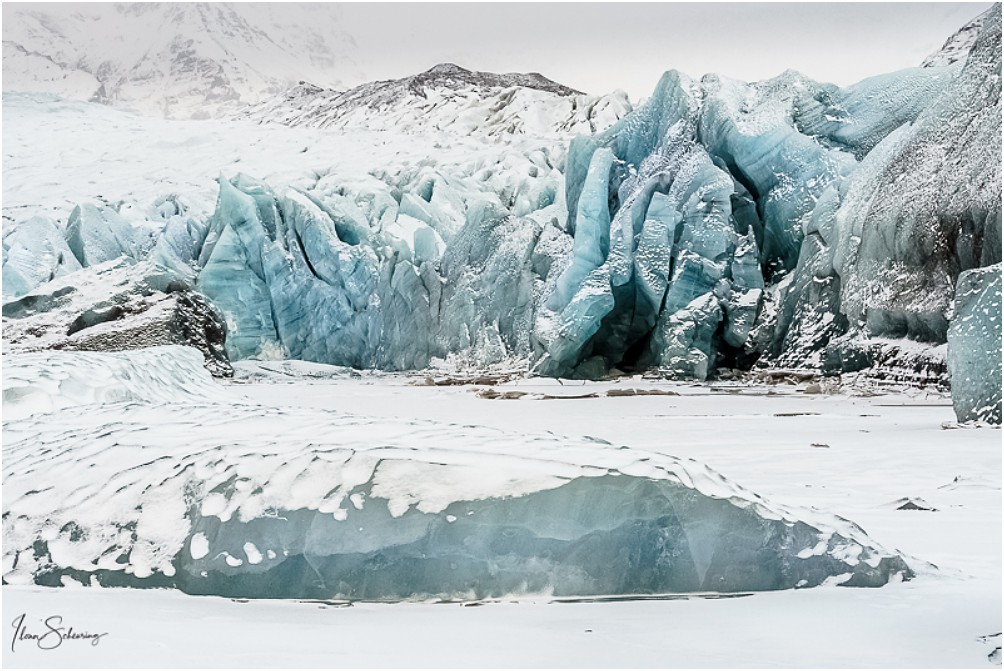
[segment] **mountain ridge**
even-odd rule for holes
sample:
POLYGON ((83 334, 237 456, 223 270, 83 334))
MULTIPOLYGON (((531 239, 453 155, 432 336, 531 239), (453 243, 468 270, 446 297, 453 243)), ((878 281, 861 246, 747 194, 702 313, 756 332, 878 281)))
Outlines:
POLYGON ((364 128, 376 130, 391 129, 413 133, 430 129, 459 131, 461 135, 548 134, 592 133, 604 130, 633 109, 627 95, 619 91, 601 96, 588 95, 554 81, 538 73, 497 73, 469 70, 452 63, 440 63, 423 72, 397 79, 370 82, 344 91, 319 86, 304 80, 277 96, 249 106, 235 113, 233 118, 265 123, 326 128, 364 128))
POLYGON ((356 43, 337 27, 337 13, 314 6, 276 6, 265 4, 166 3, 162 4, 75 5, 72 11, 60 13, 33 5, 4 5, 3 68, 5 91, 50 92, 72 99, 93 101, 168 118, 198 118, 222 116, 306 77, 333 86, 341 82, 335 75, 348 75, 357 69, 350 55, 356 43))

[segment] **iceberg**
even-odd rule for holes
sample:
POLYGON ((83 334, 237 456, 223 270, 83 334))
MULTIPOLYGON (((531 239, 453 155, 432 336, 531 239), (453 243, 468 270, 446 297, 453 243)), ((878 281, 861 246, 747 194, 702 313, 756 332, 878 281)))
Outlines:
POLYGON ((993 266, 965 271, 960 277, 955 299, 955 315, 948 331, 948 360, 951 376, 953 406, 960 422, 979 421, 1000 425, 1002 412, 1001 365, 1002 326, 1002 267, 999 263, 993 266))
POLYGON ((877 545, 856 525, 840 518, 770 503, 696 462, 590 439, 521 434, 478 427, 371 418, 299 408, 262 406, 234 397, 213 385, 196 352, 172 347, 133 352, 76 356, 54 351, 23 356, 4 368, 4 400, 25 411, 4 421, 4 582, 58 585, 71 581, 87 584, 175 588, 190 593, 249 598, 361 599, 365 600, 470 599, 533 594, 564 596, 770 590, 810 587, 829 582, 847 586, 877 586, 914 575, 902 557, 877 545), (135 375, 141 368, 159 371, 157 377, 135 375))

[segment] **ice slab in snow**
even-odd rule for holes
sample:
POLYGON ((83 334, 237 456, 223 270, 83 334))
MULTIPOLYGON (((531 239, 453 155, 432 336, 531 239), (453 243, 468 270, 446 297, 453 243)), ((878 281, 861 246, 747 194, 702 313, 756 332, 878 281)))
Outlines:
MULTIPOLYGON (((473 426, 370 418, 306 409, 267 407, 223 397, 192 354, 165 349, 92 358, 64 353, 39 354, 17 365, 17 380, 96 379, 100 388, 135 390, 123 402, 59 407, 55 413, 4 422, 4 581, 58 585, 70 579, 87 584, 176 587, 187 592, 252 597, 377 599, 468 598, 537 593, 564 595, 766 590, 814 586, 831 579, 842 585, 878 586, 913 574, 901 557, 880 547, 848 520, 770 503, 698 463, 591 439, 519 434, 473 426), (161 371, 156 381, 139 373, 139 367, 161 371)), ((63 391, 49 398, 97 399, 95 390, 63 391)))

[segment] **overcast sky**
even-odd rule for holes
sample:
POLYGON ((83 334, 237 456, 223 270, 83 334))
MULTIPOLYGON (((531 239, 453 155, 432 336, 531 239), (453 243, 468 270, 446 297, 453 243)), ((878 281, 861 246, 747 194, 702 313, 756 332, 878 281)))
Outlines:
POLYGON ((917 65, 968 20, 990 7, 993 3, 645 3, 379 4, 342 4, 338 9, 340 28, 358 43, 352 58, 368 77, 379 79, 407 76, 445 60, 472 69, 496 71, 538 71, 561 83, 595 94, 621 88, 635 98, 649 95, 663 71, 674 68, 696 77, 712 72, 746 80, 765 79, 792 67, 815 79, 846 85, 872 75, 917 65))

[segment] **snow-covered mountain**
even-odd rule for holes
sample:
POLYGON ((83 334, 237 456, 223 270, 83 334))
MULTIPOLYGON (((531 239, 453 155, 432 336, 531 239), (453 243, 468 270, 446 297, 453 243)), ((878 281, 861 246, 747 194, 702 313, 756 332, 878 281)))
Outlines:
POLYGON ((304 77, 327 86, 339 86, 342 76, 358 76, 358 69, 349 55, 355 43, 337 25, 338 12, 328 5, 253 3, 159 3, 75 4, 69 12, 65 6, 5 3, 3 10, 3 87, 5 91, 41 91, 75 99, 99 101, 145 113, 180 118, 215 116, 285 89, 304 77))
POLYGON ((319 87, 303 81, 283 94, 239 112, 235 118, 267 123, 326 128, 361 128, 411 133, 445 129, 459 135, 501 136, 514 134, 547 135, 586 134, 604 130, 630 111, 632 106, 625 93, 619 91, 603 96, 587 95, 557 83, 537 73, 525 74, 516 73, 500 74, 468 70, 453 64, 440 64, 425 72, 401 79, 369 83, 343 92, 319 87))
POLYGON ((470 71, 448 63, 403 79, 373 82, 345 91, 345 83, 367 80, 352 59, 354 39, 339 28, 337 9, 329 5, 253 3, 80 4, 71 8, 8 4, 3 9, 3 89, 8 92, 43 92, 74 100, 98 102, 144 114, 178 119, 232 116, 258 121, 302 125, 422 131, 450 126, 452 132, 492 135, 508 133, 546 134, 594 132, 605 129, 631 109, 626 94, 619 92, 600 97, 586 95, 537 74, 499 74, 470 71))

